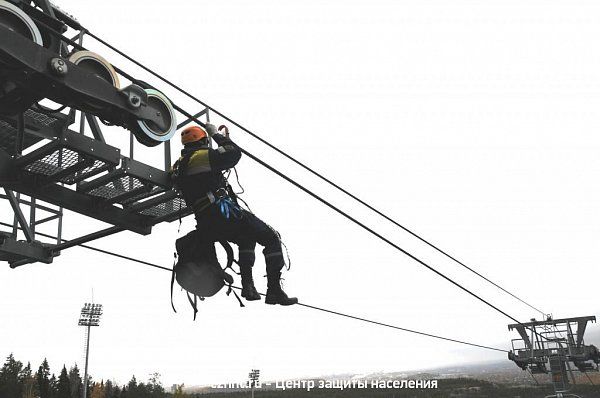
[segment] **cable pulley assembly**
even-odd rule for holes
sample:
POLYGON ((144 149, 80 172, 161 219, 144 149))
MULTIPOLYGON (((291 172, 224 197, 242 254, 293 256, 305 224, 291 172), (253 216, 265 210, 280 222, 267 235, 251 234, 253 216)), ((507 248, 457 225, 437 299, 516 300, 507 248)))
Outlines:
POLYGON ((161 92, 152 88, 141 87, 134 82, 121 90, 118 71, 103 57, 62 36, 67 26, 55 18, 50 18, 33 7, 21 3, 29 13, 9 2, 0 0, 0 62, 7 66, 0 72, 0 114, 11 115, 25 111, 44 98, 93 115, 111 124, 124 127, 132 132, 138 141, 147 146, 155 146, 170 139, 175 133, 177 122, 175 112, 170 100, 161 92), (51 44, 58 40, 58 44, 44 47, 43 35, 49 35, 53 38, 47 42, 51 44), (68 50, 67 45, 73 46, 74 51, 68 50))
POLYGON ((0 24, 8 29, 25 37, 39 45, 43 45, 42 35, 36 24, 34 22, 24 11, 13 4, 2 0, 0 3, 0 24))
POLYGON ((85 70, 106 81, 118 89, 120 88, 120 82, 116 71, 110 63, 100 55, 90 51, 75 51, 68 59, 69 61, 85 70))
POLYGON ((172 138, 177 129, 177 122, 175 112, 173 106, 168 98, 163 94, 157 90, 153 89, 145 89, 145 93, 147 97, 147 106, 152 109, 159 121, 145 120, 137 120, 137 128, 131 129, 138 141, 147 146, 155 146, 172 138))

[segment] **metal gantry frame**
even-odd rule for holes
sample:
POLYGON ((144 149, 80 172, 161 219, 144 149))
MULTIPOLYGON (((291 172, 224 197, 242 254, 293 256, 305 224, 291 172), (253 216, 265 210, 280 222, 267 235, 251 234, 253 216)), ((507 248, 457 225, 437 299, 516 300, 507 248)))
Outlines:
MULTIPOLYGON (((11 231, 0 232, 0 261, 7 261, 12 268, 32 262, 50 263, 62 250, 125 230, 148 235, 153 226, 161 222, 171 222, 191 214, 183 200, 172 188, 169 172, 172 163, 170 140, 163 141, 164 168, 158 169, 134 159, 134 133, 130 132, 129 156, 123 156, 118 148, 108 145, 101 125, 105 111, 95 112, 94 106, 87 103, 64 104, 62 108, 55 110, 42 106, 37 102, 16 114, 0 114, 0 184, 5 192, 0 198, 9 202, 13 213, 11 231), (69 210, 108 223, 110 227, 65 242, 62 238, 64 210, 69 210), (50 243, 42 243, 36 239, 36 226, 56 220, 56 240, 50 243), (29 219, 25 217, 21 206, 29 206, 29 219), (77 131, 70 129, 77 119, 79 114, 79 125, 77 131), (49 212, 49 216, 39 217, 39 211, 49 212), (85 135, 88 128, 92 137, 85 135)), ((12 0, 16 4, 23 4, 24 9, 44 30, 59 58, 82 48, 86 31, 74 18, 57 9, 47 0, 35 0, 36 10, 18 0, 12 0), (76 32, 72 40, 62 36, 67 30, 67 26, 76 32)), ((43 51, 34 43, 30 44, 15 36, 11 38, 22 41, 19 55, 28 60, 28 52, 43 51)), ((11 31, 0 32, 6 39, 0 42, 0 56, 10 54, 11 31)), ((107 88, 95 82, 87 88, 84 83, 74 81, 90 91, 108 92, 107 88)), ((204 117, 208 120, 210 110, 203 108, 193 117, 204 117)), ((136 84, 147 85, 117 69, 121 75, 136 84)), ((39 99, 45 98, 48 90, 44 83, 40 89, 39 99)), ((176 126, 180 128, 192 122, 192 118, 187 118, 176 126)), ((118 93, 132 96, 131 91, 122 88, 118 93)), ((57 78, 48 71, 44 81, 57 78)), ((70 72, 78 67, 65 61, 70 72)), ((106 93, 101 99, 113 98, 106 93)), ((0 81, 3 66, 0 61, 0 81)))
POLYGON ((593 345, 585 345, 584 336, 588 323, 597 321, 595 316, 555 319, 550 317, 542 321, 533 320, 527 323, 513 324, 508 326, 509 331, 516 330, 521 338, 511 340, 512 348, 507 357, 524 370, 528 370, 533 374, 550 374, 556 394, 551 397, 567 397, 576 395, 568 394, 572 384, 577 384, 574 375, 575 370, 583 373, 592 372, 598 372, 600 368, 600 351, 593 345))

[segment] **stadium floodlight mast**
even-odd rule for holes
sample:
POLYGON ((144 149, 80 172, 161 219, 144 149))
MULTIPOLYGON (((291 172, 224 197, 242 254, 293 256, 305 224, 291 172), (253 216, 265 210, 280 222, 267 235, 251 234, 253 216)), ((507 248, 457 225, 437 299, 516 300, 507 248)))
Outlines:
POLYGON ((101 316, 103 312, 103 308, 102 304, 85 303, 83 309, 82 307, 78 325, 87 327, 86 334, 86 349, 85 364, 84 379, 83 398, 87 398, 88 374, 89 344, 90 346, 90 332, 92 326, 99 326, 101 316))
POLYGON ((254 390, 257 382, 258 382, 260 375, 260 370, 256 369, 252 369, 248 376, 250 381, 251 393, 251 397, 254 398, 254 390))

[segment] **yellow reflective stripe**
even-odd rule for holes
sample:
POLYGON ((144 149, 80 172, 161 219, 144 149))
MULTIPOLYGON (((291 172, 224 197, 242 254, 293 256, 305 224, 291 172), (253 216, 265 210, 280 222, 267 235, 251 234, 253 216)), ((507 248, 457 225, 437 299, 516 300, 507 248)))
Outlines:
POLYGON ((200 173, 207 172, 211 171, 209 156, 209 151, 206 149, 200 149, 202 150, 195 151, 190 158, 187 171, 187 175, 199 174, 200 173))

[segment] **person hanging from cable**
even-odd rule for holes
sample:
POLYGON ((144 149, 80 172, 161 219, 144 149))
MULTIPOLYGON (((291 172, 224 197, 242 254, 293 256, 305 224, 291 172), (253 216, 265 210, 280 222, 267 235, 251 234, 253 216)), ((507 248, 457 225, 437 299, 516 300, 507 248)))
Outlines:
POLYGON ((205 129, 195 125, 185 128, 181 133, 181 141, 184 147, 181 152, 181 156, 173 166, 172 171, 176 187, 181 191, 187 206, 193 208, 197 224, 196 228, 204 241, 213 242, 224 240, 237 244, 239 248, 239 255, 238 259, 242 281, 242 297, 249 301, 260 300, 260 296, 254 285, 252 270, 255 260, 255 247, 257 242, 264 247, 263 252, 265 258, 268 284, 265 304, 293 305, 298 302, 297 298, 287 296, 281 285, 281 272, 285 264, 280 237, 276 231, 252 213, 240 207, 235 194, 222 173, 234 167, 241 158, 241 149, 230 139, 227 127, 221 126, 218 132, 214 125, 207 123, 205 129), (211 147, 211 139, 219 146, 216 150, 211 147))

